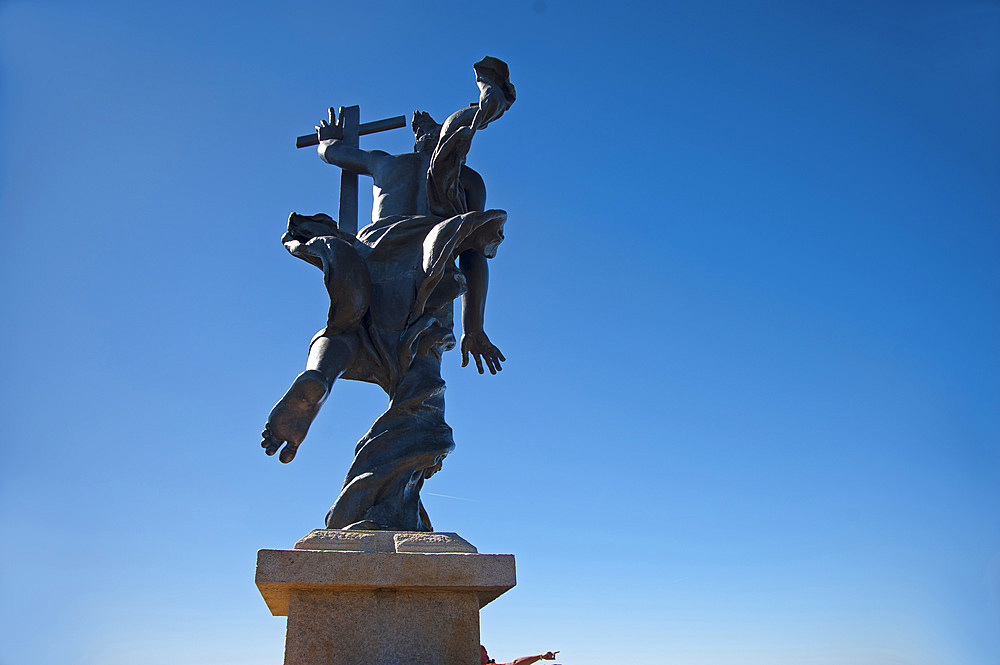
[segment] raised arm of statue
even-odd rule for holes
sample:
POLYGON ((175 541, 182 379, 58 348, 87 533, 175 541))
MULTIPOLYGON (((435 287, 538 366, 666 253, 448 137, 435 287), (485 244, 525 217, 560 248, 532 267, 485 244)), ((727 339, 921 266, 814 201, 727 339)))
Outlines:
POLYGON ((487 56, 474 65, 480 92, 480 101, 474 106, 461 109, 452 114, 442 125, 437 145, 434 150, 428 172, 428 200, 431 211, 435 214, 446 217, 463 213, 471 209, 465 205, 459 190, 458 179, 471 146, 471 142, 476 132, 501 117, 516 99, 514 87, 510 82, 507 65, 498 59, 487 56))
POLYGON ((480 94, 480 98, 477 105, 456 111, 443 124, 441 134, 446 138, 463 127, 468 127, 474 131, 486 128, 489 123, 499 119, 514 102, 516 98, 516 92, 509 80, 509 73, 506 63, 488 56, 474 65, 480 94))
MULTIPOLYGON (((378 161, 390 157, 388 153, 377 150, 362 150, 335 139, 321 141, 317 148, 320 158, 326 162, 351 172, 363 175, 372 175, 378 161)), ((321 125, 317 129, 328 126, 328 121, 321 121, 321 125)))

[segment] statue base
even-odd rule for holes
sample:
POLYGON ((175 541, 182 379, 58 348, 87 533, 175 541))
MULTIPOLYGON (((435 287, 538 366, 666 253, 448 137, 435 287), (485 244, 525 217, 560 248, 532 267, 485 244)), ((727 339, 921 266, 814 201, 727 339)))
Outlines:
POLYGON ((288 616, 283 665, 468 665, 479 661, 479 609, 516 585, 513 554, 479 554, 471 544, 453 533, 373 531, 348 531, 317 529, 296 543, 293 550, 258 550, 255 582, 274 616, 288 616))

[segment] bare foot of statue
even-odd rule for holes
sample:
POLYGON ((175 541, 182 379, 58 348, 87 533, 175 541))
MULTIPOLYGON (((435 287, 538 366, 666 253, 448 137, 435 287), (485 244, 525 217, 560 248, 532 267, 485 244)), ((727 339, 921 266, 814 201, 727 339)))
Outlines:
POLYGON ((279 458, 282 463, 288 463, 294 458, 298 447, 304 439, 328 392, 327 385, 322 373, 316 370, 307 370, 298 376, 283 397, 272 409, 262 434, 261 444, 267 455, 274 455, 284 443, 279 458))

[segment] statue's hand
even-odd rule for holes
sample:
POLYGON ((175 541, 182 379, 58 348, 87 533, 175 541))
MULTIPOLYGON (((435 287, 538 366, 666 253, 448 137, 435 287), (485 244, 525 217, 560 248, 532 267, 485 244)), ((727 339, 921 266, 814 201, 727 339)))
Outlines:
POLYGON ((507 362, 502 353, 490 340, 484 331, 481 330, 469 333, 464 333, 461 340, 462 367, 468 366, 470 352, 475 361, 479 373, 484 374, 483 363, 484 359, 491 373, 495 374, 502 369, 500 361, 507 362))
POLYGON ((324 138, 327 129, 337 125, 336 118, 335 109, 331 106, 328 112, 329 116, 329 120, 321 120, 319 125, 314 126, 320 141, 317 150, 322 158, 325 151, 328 146, 336 140, 329 137, 324 138))
POLYGON ((334 141, 333 139, 323 138, 324 131, 323 130, 331 126, 327 121, 321 121, 320 125, 316 125, 315 128, 319 142, 317 146, 317 151, 321 158, 323 158, 326 150, 334 141))

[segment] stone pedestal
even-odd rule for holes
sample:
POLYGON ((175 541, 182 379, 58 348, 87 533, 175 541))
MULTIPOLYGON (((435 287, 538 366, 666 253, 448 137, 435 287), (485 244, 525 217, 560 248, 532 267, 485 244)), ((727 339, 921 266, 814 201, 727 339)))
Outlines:
POLYGON ((273 616, 287 616, 284 665, 469 665, 479 662, 479 609, 515 585, 514 555, 478 553, 475 547, 453 533, 315 530, 288 550, 258 550, 256 583, 273 616))

